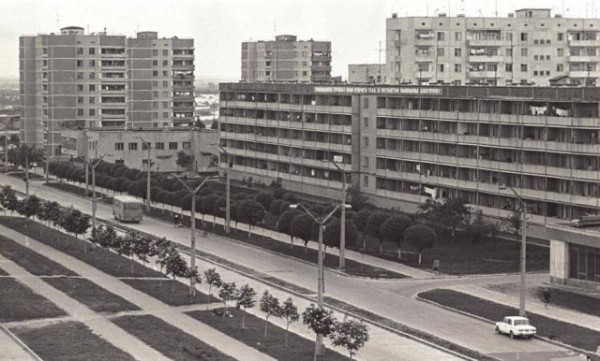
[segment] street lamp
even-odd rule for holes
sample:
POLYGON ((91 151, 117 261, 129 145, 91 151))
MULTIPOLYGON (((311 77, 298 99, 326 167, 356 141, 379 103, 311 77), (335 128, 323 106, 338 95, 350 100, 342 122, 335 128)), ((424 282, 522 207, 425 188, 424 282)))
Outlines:
POLYGON ((520 262, 521 273, 520 284, 520 291, 519 314, 521 316, 525 316, 526 312, 525 303, 525 297, 526 261, 526 245, 527 215, 527 204, 522 198, 515 190, 512 186, 508 185, 500 185, 500 190, 504 190, 509 189, 513 192, 518 199, 521 205, 522 213, 521 239, 520 262))
MULTIPOLYGON (((95 188, 96 182, 95 171, 96 167, 100 164, 104 157, 111 154, 105 154, 100 157, 90 161, 87 157, 78 156, 77 159, 81 160, 85 163, 86 167, 86 175, 88 167, 91 169, 92 173, 92 229, 96 229, 96 213, 97 203, 95 188)), ((85 244, 84 246, 84 252, 85 250, 85 244)))
POLYGON ((347 196, 346 195, 346 172, 338 163, 343 161, 343 156, 334 155, 333 160, 329 160, 342 174, 342 181, 341 208, 341 218, 340 222, 341 226, 340 233, 340 245, 339 264, 339 268, 343 270, 345 267, 345 223, 346 217, 345 213, 347 196))
POLYGON ((230 225, 231 221, 230 198, 230 177, 229 173, 228 168, 232 168, 233 164, 231 161, 230 156, 226 148, 221 145, 222 144, 214 143, 210 145, 216 145, 226 154, 227 158, 228 166, 226 167, 224 172, 226 180, 226 211, 225 226, 225 230, 226 234, 229 234, 231 229, 230 225))
MULTIPOLYGON (((195 234, 195 221, 196 193, 205 185, 207 181, 212 179, 215 177, 207 177, 194 189, 190 188, 178 175, 174 175, 177 180, 179 181, 192 196, 191 205, 191 213, 190 232, 191 230, 190 241, 191 255, 190 268, 193 272, 196 268, 195 263, 196 257, 195 234)), ((190 281, 190 295, 194 298, 196 294, 195 281, 195 275, 191 272, 190 281)))
POLYGON ((148 145, 147 146, 146 148, 148 153, 147 156, 147 182, 146 189, 147 187, 146 198, 146 208, 149 213, 151 205, 150 203, 151 191, 151 189, 150 191, 151 185, 151 167, 153 166, 154 162, 153 163, 150 157, 151 144, 150 142, 146 142, 142 137, 138 136, 136 137, 143 141, 143 145, 144 144, 148 145))
MULTIPOLYGON (((318 234, 318 278, 317 299, 318 307, 322 309, 323 307, 324 281, 323 249, 323 236, 324 226, 328 219, 341 207, 346 207, 346 205, 338 205, 328 214, 326 216, 318 217, 313 214, 302 204, 292 204, 288 207, 295 210, 299 207, 311 217, 319 225, 318 234)), ((315 345, 315 351, 316 355, 322 355, 323 349, 323 340, 322 335, 318 334, 317 338, 317 342, 315 345)))

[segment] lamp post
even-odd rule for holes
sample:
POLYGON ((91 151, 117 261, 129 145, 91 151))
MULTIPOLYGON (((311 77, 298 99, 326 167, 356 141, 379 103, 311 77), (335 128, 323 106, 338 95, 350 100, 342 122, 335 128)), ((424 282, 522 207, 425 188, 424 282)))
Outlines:
POLYGON ((228 168, 231 168, 233 164, 230 159, 230 156, 226 148, 219 144, 210 144, 212 145, 216 145, 226 154, 227 158, 228 165, 225 169, 226 187, 226 211, 225 226, 225 230, 226 234, 229 234, 231 229, 230 225, 231 221, 231 212, 230 208, 231 204, 230 187, 230 177, 228 168))
POLYGON ((341 217, 340 222, 341 226, 340 231, 340 243, 339 264, 339 268, 343 270, 345 267, 345 237, 346 203, 347 196, 346 193, 347 192, 346 185, 346 173, 342 167, 337 163, 343 160, 341 156, 335 156, 330 161, 342 174, 342 183, 341 204, 340 202, 341 210, 341 217))
MULTIPOLYGON (((313 214, 302 204, 291 204, 289 207, 293 209, 302 208, 318 225, 318 274, 317 303, 319 308, 323 309, 324 279, 323 250, 323 236, 324 226, 327 221, 337 210, 340 206, 344 207, 347 205, 337 205, 330 213, 323 217, 318 217, 313 214)), ((323 349, 323 337, 319 333, 317 336, 317 341, 315 345, 315 355, 322 355, 323 349)))
POLYGON ((146 186, 147 190, 146 195, 146 209, 149 213, 151 205, 151 202, 150 198, 151 196, 151 189, 150 191, 151 183, 151 167, 153 166, 154 162, 153 163, 150 157, 151 146, 151 142, 146 142, 142 137, 138 136, 136 137, 142 140, 143 144, 146 144, 147 156, 147 182, 146 186))
POLYGON ((87 157, 85 158, 80 156, 76 157, 84 162, 86 166, 86 171, 89 166, 92 173, 92 200, 91 198, 92 204, 92 229, 96 229, 96 213, 97 203, 95 188, 96 181, 95 172, 96 167, 100 164, 104 157, 111 154, 105 154, 100 157, 90 161, 87 157))
POLYGON ((520 280, 520 288, 519 311, 519 315, 524 317, 526 313, 525 298, 525 294, 526 288, 525 284, 526 276, 526 245, 527 215, 527 204, 522 198, 515 190, 512 186, 508 185, 501 185, 500 188, 501 190, 510 189, 515 195, 518 199, 521 205, 522 213, 521 239, 520 260, 521 275, 520 280))
MULTIPOLYGON (((193 189, 188 186, 179 176, 175 175, 175 177, 185 188, 192 196, 191 205, 191 212, 190 233, 191 231, 190 239, 191 257, 190 264, 190 268, 193 272, 196 268, 195 264, 196 256, 195 233, 195 215, 196 193, 205 185, 207 181, 214 177, 206 177, 197 187, 193 189)), ((195 281, 195 276, 192 272, 190 279, 190 295, 194 298, 196 294, 195 281)))

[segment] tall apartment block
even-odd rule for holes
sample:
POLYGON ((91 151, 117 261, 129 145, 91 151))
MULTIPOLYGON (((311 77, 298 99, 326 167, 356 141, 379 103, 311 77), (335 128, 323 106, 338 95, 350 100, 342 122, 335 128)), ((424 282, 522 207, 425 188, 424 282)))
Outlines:
POLYGON ((65 27, 60 33, 20 37, 20 84, 23 139, 27 142, 51 145, 52 155, 56 146, 60 144, 61 128, 130 128, 175 126, 189 124, 193 121, 194 100, 193 95, 194 66, 193 39, 158 39, 156 32, 142 32, 135 38, 98 33, 86 34, 81 27, 65 27))
POLYGON ((280 35, 273 41, 242 42, 242 81, 251 82, 271 82, 273 81, 306 83, 331 81, 331 42, 310 40, 304 41, 298 41, 296 36, 290 35, 280 35))
POLYGON ((412 212, 427 198, 459 198, 495 217, 506 217, 518 201, 510 191, 501 191, 500 184, 512 185, 525 201, 533 223, 544 224, 591 214, 600 214, 600 87, 560 88, 556 87, 376 86, 340 86, 336 85, 235 83, 221 85, 220 141, 232 158, 221 152, 222 167, 233 161, 232 175, 239 178, 251 176, 268 184, 272 179, 281 178, 286 189, 339 200, 342 176, 332 162, 334 155, 342 156, 342 168, 352 175, 352 183, 376 204, 412 212))
POLYGON ((550 9, 520 9, 506 18, 492 17, 465 17, 461 15, 451 18, 442 13, 437 17, 398 17, 394 14, 386 23, 387 59, 392 84, 418 84, 431 83, 504 85, 517 84, 533 84, 542 86, 564 83, 589 86, 599 84, 600 70, 600 19, 564 18, 559 15, 552 17, 550 9))

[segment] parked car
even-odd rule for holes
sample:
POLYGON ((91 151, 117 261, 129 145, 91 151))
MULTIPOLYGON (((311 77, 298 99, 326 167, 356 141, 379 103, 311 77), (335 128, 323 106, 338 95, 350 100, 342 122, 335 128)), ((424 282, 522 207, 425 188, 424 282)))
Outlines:
POLYGON ((495 326, 495 330, 497 333, 510 335, 511 338, 520 337, 524 337, 529 338, 533 337, 536 333, 536 328, 530 324, 529 319, 525 317, 515 316, 509 316, 504 318, 502 322, 497 322, 495 326))

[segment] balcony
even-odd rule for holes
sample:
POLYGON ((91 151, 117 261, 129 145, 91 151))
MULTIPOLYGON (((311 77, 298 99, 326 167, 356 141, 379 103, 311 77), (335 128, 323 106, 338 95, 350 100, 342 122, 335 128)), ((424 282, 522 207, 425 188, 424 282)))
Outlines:
POLYGON ((466 75, 470 78, 492 78, 490 79, 498 78, 499 76, 498 72, 494 71, 469 71, 466 75))
POLYGON ((571 47, 600 47, 600 39, 597 39, 593 40, 569 40, 568 45, 571 47))
POLYGON ((568 61, 572 63, 596 63, 600 62, 600 56, 596 55, 572 55, 568 57, 568 61))
POLYGON ((491 47, 510 46, 510 41, 501 39, 471 39, 467 40, 467 46, 472 47, 491 47))
POLYGON ((579 71, 569 71, 569 77, 574 78, 585 78, 583 79, 592 78, 596 78, 600 77, 600 71, 587 71, 581 70, 579 71))
POLYGON ((414 78, 419 79, 430 79, 434 78, 434 72, 430 71, 417 71, 414 76, 414 78))
POLYGON ((503 60, 503 56, 497 55, 469 55, 468 60, 469 62, 476 63, 501 63, 503 60))
POLYGON ((433 62, 433 55, 431 54, 417 54, 415 58, 415 62, 418 63, 429 63, 433 62))

